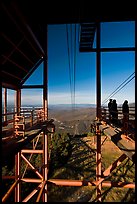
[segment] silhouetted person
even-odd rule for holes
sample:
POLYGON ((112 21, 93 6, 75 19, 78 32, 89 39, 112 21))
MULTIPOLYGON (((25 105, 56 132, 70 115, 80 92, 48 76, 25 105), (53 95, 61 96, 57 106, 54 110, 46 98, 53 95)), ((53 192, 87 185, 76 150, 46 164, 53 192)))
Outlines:
POLYGON ((128 129, 129 115, 129 109, 128 102, 129 101, 125 100, 122 106, 123 120, 123 129, 125 132, 126 133, 128 129))
POLYGON ((112 103, 113 103, 112 99, 109 99, 108 107, 109 113, 109 119, 111 122, 112 118, 112 103))
POLYGON ((116 100, 114 99, 112 103, 111 109, 112 107, 111 111, 112 109, 112 122, 116 124, 118 121, 118 113, 116 100))
POLYGON ((124 117, 124 115, 128 116, 129 114, 129 109, 128 102, 129 101, 125 100, 122 106, 122 112, 124 117))

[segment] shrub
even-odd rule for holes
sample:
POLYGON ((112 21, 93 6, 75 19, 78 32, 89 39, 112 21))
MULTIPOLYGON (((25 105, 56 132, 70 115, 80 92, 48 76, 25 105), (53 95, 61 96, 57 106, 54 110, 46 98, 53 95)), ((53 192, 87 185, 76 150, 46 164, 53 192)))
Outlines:
POLYGON ((49 175, 51 175, 55 169, 60 168, 60 167, 65 165, 70 157, 71 155, 72 150, 72 146, 70 140, 70 135, 68 133, 64 133, 60 134, 61 133, 55 133, 52 138, 51 144, 52 146, 50 159, 49 164, 49 175))

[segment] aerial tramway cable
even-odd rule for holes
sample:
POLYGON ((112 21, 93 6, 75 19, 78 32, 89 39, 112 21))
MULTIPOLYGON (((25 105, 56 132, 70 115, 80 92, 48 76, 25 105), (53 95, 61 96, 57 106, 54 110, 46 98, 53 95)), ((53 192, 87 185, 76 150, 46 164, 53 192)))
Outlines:
MULTIPOLYGON (((71 95, 71 99, 72 111, 73 115, 75 111, 75 88, 76 72, 76 23, 74 28, 72 23, 70 26, 70 34, 68 30, 68 26, 66 23, 67 38, 67 42, 68 54, 69 70, 70 87, 71 95), (74 31, 74 39, 73 36, 73 29, 74 31), (70 42, 69 39, 69 33, 70 35, 70 42), (74 42, 74 46, 73 48, 73 44, 74 42)), ((75 130, 74 131, 75 133, 75 130)))
POLYGON ((76 23, 75 25, 75 33, 74 46, 74 107, 75 105, 75 88, 76 74, 76 23))
POLYGON ((102 105, 104 105, 112 97, 117 93, 123 88, 132 80, 133 80, 133 78, 135 78, 135 75, 134 74, 136 73, 134 72, 125 80, 102 102, 103 104, 102 105), (132 75, 133 77, 131 78, 132 75), (133 75, 134 75, 134 76, 133 75), (131 78, 131 79, 130 78, 131 78), (128 81, 127 80, 128 80, 128 81), (126 82, 127 81, 127 82, 126 82), (123 86, 122 86, 123 85, 123 86))
POLYGON ((66 23, 67 38, 67 42, 68 54, 69 70, 70 87, 71 95, 71 103, 72 107, 74 107, 75 101, 75 84, 76 68, 76 25, 75 23, 74 38, 73 40, 73 28, 71 24, 70 27, 70 44, 69 41, 69 35, 68 26, 66 23), (73 41, 74 43, 74 51, 73 48, 73 41))
POLYGON ((68 30, 68 26, 66 23, 66 27, 67 39, 67 44, 68 52, 68 56, 69 70, 69 79, 70 85, 71 99, 71 105, 73 100, 72 97, 73 99, 72 92, 72 80, 71 76, 72 78, 71 73, 71 67, 70 58, 70 54, 69 41, 69 35, 68 30))

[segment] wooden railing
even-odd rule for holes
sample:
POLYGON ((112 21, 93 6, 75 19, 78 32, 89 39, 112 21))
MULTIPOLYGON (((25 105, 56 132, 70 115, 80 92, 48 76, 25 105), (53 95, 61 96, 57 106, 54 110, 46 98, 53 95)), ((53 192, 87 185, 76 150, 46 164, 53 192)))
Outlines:
MULTIPOLYGON (((43 121, 44 119, 43 109, 41 108, 27 108, 29 109, 25 108, 21 108, 20 114, 19 115, 23 117, 24 123, 26 127, 32 127, 35 123, 43 121)), ((16 112, 8 112, 10 113, 2 114, 2 130, 3 134, 2 134, 3 136, 1 137, 5 137, 4 131, 10 131, 12 135, 15 131, 15 118, 17 117, 18 113, 16 112), (4 121, 4 116, 6 115, 7 120, 4 121)))
POLYGON ((109 124, 114 125, 116 127, 120 127, 124 134, 128 135, 129 133, 133 139, 134 137, 135 139, 135 107, 129 107, 129 114, 126 115, 128 116, 124 116, 122 112, 122 107, 118 107, 117 110, 117 112, 114 111, 112 112, 117 114, 114 114, 114 117, 111 117, 109 112, 108 107, 104 107, 101 110, 102 115, 101 113, 102 118, 101 116, 102 121, 104 121, 109 124))
MULTIPOLYGON (((109 112, 108 107, 101 107, 102 118, 109 119, 109 112)), ((135 107, 129 107, 129 115, 128 113, 129 117, 129 120, 135 120, 135 107)), ((120 120, 123 118, 122 107, 119 107, 117 108, 118 112, 117 110, 118 118, 120 120)))

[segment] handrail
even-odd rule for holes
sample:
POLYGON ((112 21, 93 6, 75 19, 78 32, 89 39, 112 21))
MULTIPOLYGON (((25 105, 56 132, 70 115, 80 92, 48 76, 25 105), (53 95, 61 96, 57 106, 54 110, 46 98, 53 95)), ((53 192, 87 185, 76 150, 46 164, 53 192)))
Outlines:
MULTIPOLYGON (((39 107, 37 109, 37 106, 34 110, 33 106, 30 110, 22 110, 21 109, 20 114, 29 113, 31 114, 27 117, 30 117, 32 121, 34 121, 34 117, 36 113, 37 115, 37 111, 42 110, 44 109, 39 107)), ((10 123, 13 123, 14 122, 14 118, 12 117, 12 120, 11 118, 6 120, 2 122, 2 126, 6 126, 10 123)), ((11 116, 14 115, 12 116, 16 115, 18 112, 16 111, 14 112, 12 112, 2 113, 2 117, 7 116, 11 116)))

